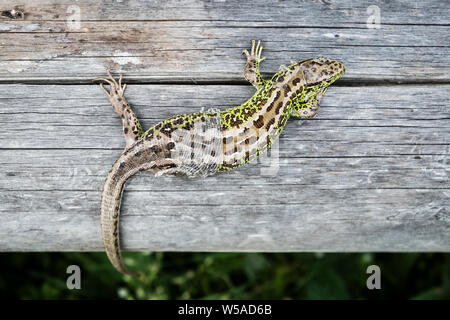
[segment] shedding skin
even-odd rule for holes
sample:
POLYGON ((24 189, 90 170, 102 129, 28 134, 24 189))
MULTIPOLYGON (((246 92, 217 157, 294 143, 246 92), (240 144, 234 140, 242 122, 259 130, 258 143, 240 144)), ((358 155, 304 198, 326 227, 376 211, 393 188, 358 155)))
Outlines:
POLYGON ((244 70, 244 76, 257 90, 253 96, 241 105, 221 111, 214 109, 202 112, 174 116, 156 124, 144 132, 134 112, 124 96, 126 84, 122 84, 122 75, 117 82, 107 68, 108 77, 94 79, 109 98, 115 112, 121 117, 126 146, 124 151, 111 167, 103 187, 101 205, 101 217, 102 237, 107 255, 114 267, 120 272, 139 277, 143 276, 135 272, 127 269, 121 256, 119 234, 119 217, 122 194, 125 183, 132 176, 141 171, 152 171, 156 176, 167 175, 184 175, 190 177, 204 177, 218 172, 232 170, 253 160, 268 149, 280 135, 291 115, 305 120, 314 117, 318 112, 321 99, 330 85, 345 73, 344 63, 322 57, 304 60, 283 67, 269 79, 263 79, 259 71, 260 64, 265 58, 261 58, 262 48, 261 42, 253 40, 250 51, 243 50, 247 60, 244 70), (109 84, 109 90, 104 86, 109 84))

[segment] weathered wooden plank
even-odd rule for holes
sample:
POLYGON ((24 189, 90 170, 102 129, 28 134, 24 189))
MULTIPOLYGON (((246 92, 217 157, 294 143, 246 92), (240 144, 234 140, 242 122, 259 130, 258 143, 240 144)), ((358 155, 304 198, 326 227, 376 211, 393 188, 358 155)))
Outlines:
MULTIPOLYGON (((122 234, 125 248, 134 250, 205 251, 449 251, 449 240, 448 190, 395 189, 359 190, 337 190, 322 192, 306 188, 294 190, 285 187, 278 190, 242 189, 238 192, 189 191, 185 192, 151 192, 125 191, 122 220, 122 234), (248 201, 249 197, 258 201, 248 201)), ((99 192, 73 191, 64 192, 46 191, 4 192, 0 192, 1 209, 0 247, 2 251, 87 250, 102 250, 99 222, 99 192)))
POLYGON ((382 16, 382 23, 391 24, 420 24, 431 25, 448 24, 448 7, 446 3, 438 0, 416 1, 409 1, 403 0, 386 2, 382 1, 362 1, 354 2, 349 0, 337 1, 328 1, 288 0, 282 1, 260 0, 257 4, 249 2, 233 0, 168 0, 164 1, 156 0, 129 0, 125 2, 116 1, 62 0, 55 2, 51 0, 29 0, 21 4, 12 0, 2 0, 1 9, 21 8, 26 14, 26 18, 30 20, 57 21, 65 21, 69 13, 67 7, 74 4, 80 8, 82 21, 127 20, 160 21, 184 20, 193 22, 206 20, 212 23, 230 23, 242 21, 254 23, 264 23, 281 26, 325 26, 361 24, 366 24, 368 16, 367 9, 371 4, 379 6, 382 16), (429 20, 430 14, 435 19, 429 20))
MULTIPOLYGON (((341 85, 383 81, 424 82, 449 82, 450 60, 448 7, 446 3, 436 0, 421 2, 342 1, 336 2, 261 1, 257 4, 233 0, 221 1, 142 1, 112 2, 31 0, 22 5, 10 0, 3 0, 0 10, 16 8, 25 11, 25 21, 0 18, 0 83, 26 81, 47 84, 51 82, 86 83, 93 77, 103 74, 105 65, 124 73, 130 82, 242 82, 243 59, 238 54, 254 38, 263 39, 267 61, 262 65, 266 75, 276 71, 280 64, 312 56, 324 55, 345 61, 348 70, 344 78, 326 94, 318 118, 307 121, 290 121, 278 145, 279 154, 237 171, 200 180, 171 177, 154 178, 147 172, 131 179, 124 196, 122 227, 125 248, 151 250, 238 251, 450 251, 449 178, 450 136, 448 99, 449 85, 358 86, 350 87, 341 85), (381 11, 381 29, 369 29, 366 25, 369 5, 377 5, 381 11), (70 4, 80 7, 81 29, 70 29, 67 20, 70 4)), ((123 147, 120 122, 97 86, 77 85, 10 85, 0 86, 0 250, 102 250, 99 222, 100 190, 108 169, 123 147)), ((239 104, 254 92, 249 85, 164 85, 130 85, 127 94, 146 127, 171 115, 212 107, 224 108, 239 104)))
MULTIPOLYGON (((319 115, 315 119, 307 121, 290 121, 283 135, 281 149, 288 149, 285 156, 379 156, 403 154, 443 154, 449 142, 449 120, 448 95, 450 85, 420 86, 405 85, 397 86, 346 87, 332 86, 324 97, 319 115)), ((0 85, 0 148, 93 148, 122 149, 124 145, 121 129, 121 121, 113 111, 107 98, 98 86, 58 85, 52 86, 30 85, 0 85)), ((129 85, 126 95, 146 127, 175 114, 194 112, 212 107, 225 108, 240 104, 253 94, 254 90, 251 86, 221 85, 129 85)))
MULTIPOLYGON (((405 85, 400 86, 345 87, 336 86, 327 91, 318 118, 308 121, 291 121, 281 137, 278 163, 275 156, 236 171, 203 179, 185 179, 177 177, 154 177, 146 172, 131 179, 126 188, 123 205, 122 232, 125 248, 150 250, 239 251, 450 251, 449 175, 450 139, 448 96, 449 85, 405 85)), ((102 250, 99 221, 100 190, 109 167, 121 151, 123 145, 120 121, 114 114, 104 94, 97 86, 75 85, 40 86, 36 85, 0 85, 0 251, 29 250, 102 250)), ((225 108, 240 103, 252 94, 252 87, 235 85, 130 85, 126 94, 147 125, 177 113, 198 111, 200 106, 225 108)))
MULTIPOLYGON (((336 189, 349 189, 362 188, 366 189, 383 188, 448 188, 448 161, 450 157, 450 147, 441 154, 429 155, 369 157, 359 156, 350 157, 330 156, 321 157, 319 150, 313 155, 284 158, 284 152, 280 150, 280 159, 274 156, 265 159, 260 163, 241 169, 235 173, 226 173, 204 180, 177 179, 171 181, 175 186, 167 186, 168 179, 153 179, 152 174, 145 174, 134 179, 129 190, 185 190, 190 187, 196 190, 222 190, 223 183, 235 186, 258 186, 266 189, 278 185, 287 185, 293 188, 336 189)), ((112 152, 103 150, 0 150, 0 164, 2 168, 0 184, 0 190, 80 190, 93 191, 100 190, 110 167, 120 153, 119 151, 112 152)))
MULTIPOLYGON (((402 81, 406 82, 449 81, 450 59, 448 8, 444 2, 438 0, 422 2, 398 1, 390 3, 367 1, 358 2, 348 1, 331 2, 261 1, 256 5, 239 1, 186 1, 182 10, 178 1, 127 1, 126 4, 84 1, 75 2, 66 0, 56 4, 52 1, 30 1, 22 6, 26 16, 24 21, 0 19, 0 81, 54 81, 85 82, 102 72, 105 65, 119 71, 125 71, 133 81, 242 81, 242 69, 244 62, 240 55, 241 50, 249 45, 250 39, 257 38, 264 41, 266 59, 263 68, 266 74, 275 72, 280 65, 308 57, 323 55, 344 61, 349 69, 344 79, 351 81, 402 81), (366 8, 377 4, 381 11, 381 29, 370 29, 365 25, 369 16, 366 8), (66 12, 71 4, 80 7, 81 28, 73 31, 67 21, 72 11, 66 12)), ((16 1, 3 1, 2 9, 17 6, 16 1)))

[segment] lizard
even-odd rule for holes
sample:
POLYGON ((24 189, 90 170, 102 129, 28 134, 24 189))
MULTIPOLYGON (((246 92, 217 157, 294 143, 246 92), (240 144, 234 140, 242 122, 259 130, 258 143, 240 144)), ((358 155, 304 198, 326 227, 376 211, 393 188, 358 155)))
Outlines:
POLYGON ((269 148, 279 136, 291 116, 302 119, 312 119, 318 112, 321 100, 330 85, 345 73, 345 63, 323 57, 302 60, 280 68, 270 79, 263 79, 260 73, 260 63, 266 58, 261 56, 263 47, 260 41, 253 40, 250 52, 246 49, 242 52, 247 58, 243 75, 256 89, 254 95, 241 105, 224 110, 212 109, 205 111, 174 116, 162 121, 145 131, 124 95, 126 84, 122 84, 122 74, 117 82, 107 68, 108 78, 96 78, 92 80, 98 82, 103 91, 107 94, 115 112, 122 118, 123 129, 126 145, 125 150, 113 164, 104 183, 101 200, 101 221, 102 237, 107 255, 112 264, 119 272, 140 277, 139 273, 129 270, 125 265, 121 255, 119 237, 119 216, 123 190, 126 180, 140 171, 152 171, 156 176, 167 175, 185 175, 191 177, 208 176, 216 173, 235 169, 253 160, 269 148), (104 85, 109 85, 108 91, 104 85))

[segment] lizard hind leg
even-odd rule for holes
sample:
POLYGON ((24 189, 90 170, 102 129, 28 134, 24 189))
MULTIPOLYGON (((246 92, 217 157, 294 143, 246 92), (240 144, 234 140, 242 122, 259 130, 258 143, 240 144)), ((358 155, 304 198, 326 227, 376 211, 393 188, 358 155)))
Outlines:
POLYGON ((143 136, 144 132, 140 123, 136 115, 127 101, 124 96, 124 93, 126 88, 126 84, 122 84, 122 75, 120 75, 118 83, 113 77, 108 69, 106 69, 109 78, 96 78, 92 81, 99 82, 101 89, 107 94, 115 112, 122 118, 123 130, 127 148, 143 136), (104 84, 109 84, 109 92, 104 86, 104 84))

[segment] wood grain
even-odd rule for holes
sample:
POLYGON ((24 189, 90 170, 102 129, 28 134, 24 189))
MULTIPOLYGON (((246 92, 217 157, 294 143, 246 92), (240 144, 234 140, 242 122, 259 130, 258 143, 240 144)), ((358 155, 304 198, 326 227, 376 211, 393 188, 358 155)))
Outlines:
POLYGON ((154 177, 149 173, 142 173, 128 181, 124 195, 121 223, 121 236, 126 250, 212 251, 450 251, 450 195, 449 172, 450 146, 450 31, 448 3, 438 0, 416 1, 268 1, 209 0, 151 1, 30 0, 22 2, 2 0, 0 11, 15 9, 24 11, 24 20, 0 17, 0 251, 82 251, 103 250, 100 234, 100 192, 107 172, 124 147, 120 121, 102 91, 91 83, 91 78, 104 75, 104 67, 123 73, 129 85, 126 95, 145 127, 170 116, 215 107, 222 109, 240 104, 253 94, 254 89, 244 81, 242 49, 247 48, 251 39, 262 39, 266 58, 262 66, 263 75, 268 76, 284 64, 310 57, 325 56, 346 62, 347 72, 325 95, 317 118, 307 121, 291 120, 269 156, 239 170, 203 179, 188 179, 176 177, 154 177), (380 29, 368 28, 370 5, 379 6, 381 22, 380 29), (81 26, 73 29, 78 8, 81 26))
MULTIPOLYGON (((449 85, 397 85, 393 86, 334 86, 328 90, 316 119, 306 121, 290 120, 271 156, 234 172, 221 174, 205 179, 188 179, 177 177, 154 177, 149 173, 143 173, 131 179, 126 187, 122 211, 121 228, 125 249, 139 250, 210 251, 450 251, 450 189, 449 184, 450 130, 448 100, 449 85)), ((94 85, 32 85, 0 84, 0 219, 0 247, 1 251, 87 250, 102 250, 99 220, 100 191, 108 170, 124 146, 120 122, 100 88, 94 85)), ((249 85, 156 85, 129 85, 126 95, 146 126, 176 113, 197 111, 202 107, 226 108, 242 102, 254 92, 249 85)))
POLYGON ((134 82, 242 82, 243 59, 240 54, 243 49, 248 47, 251 39, 262 39, 267 59, 263 65, 264 75, 274 73, 280 65, 301 59, 323 55, 346 62, 348 72, 342 81, 350 83, 371 83, 395 82, 412 83, 449 82, 450 66, 450 39, 448 6, 445 1, 433 0, 412 2, 405 0, 391 2, 371 1, 259 1, 257 6, 250 2, 236 0, 196 1, 95 1, 81 0, 76 2, 69 0, 60 1, 34 0, 21 4, 11 0, 3 0, 0 9, 21 8, 25 14, 25 20, 12 20, 5 17, 0 18, 0 81, 6 83, 23 81, 38 83, 87 83, 93 77, 103 72, 105 66, 124 73, 134 82), (367 22, 370 15, 367 10, 370 5, 377 5, 380 9, 381 25, 379 29, 367 28, 367 22), (80 27, 74 29, 70 21, 74 16, 74 4, 80 11, 80 27))

